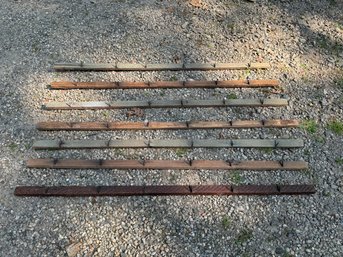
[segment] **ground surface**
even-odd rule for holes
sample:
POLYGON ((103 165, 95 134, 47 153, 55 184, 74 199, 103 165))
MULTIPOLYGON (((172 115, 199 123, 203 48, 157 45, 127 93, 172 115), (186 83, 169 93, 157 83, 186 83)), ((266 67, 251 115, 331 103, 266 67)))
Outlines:
POLYGON ((0 3, 0 152, 0 256, 258 256, 342 256, 343 210, 343 137, 329 129, 328 124, 334 119, 343 120, 343 88, 342 62, 343 33, 342 0, 273 1, 259 0, 254 3, 237 0, 203 0, 197 8, 197 1, 153 1, 111 1, 107 0, 49 1, 2 1, 0 3), (128 120, 159 120, 174 121, 194 119, 213 120, 284 118, 312 119, 317 124, 313 133, 303 129, 224 130, 120 132, 61 132, 57 133, 37 132, 33 125, 38 121, 52 120, 69 121, 126 120, 125 110, 109 111, 43 111, 40 107, 45 100, 117 100, 187 98, 196 99, 234 97, 280 97, 269 90, 208 90, 194 90, 50 91, 45 87, 52 80, 128 80, 231 79, 244 78, 248 75, 252 78, 280 79, 283 91, 281 96, 291 98, 291 104, 288 108, 258 109, 240 109, 146 110, 143 117, 132 117, 128 120), (193 184, 304 183, 316 183, 318 191, 313 197, 171 197, 81 198, 14 198, 13 191, 16 185, 94 185, 193 184), (26 169, 24 161, 28 158, 44 157, 85 158, 141 158, 180 159, 185 158, 238 159, 279 159, 283 156, 287 160, 302 159, 310 162, 310 171, 300 172, 151 171, 83 170, 44 170, 26 169), (288 137, 305 139, 305 148, 293 151, 209 149, 181 150, 123 150, 36 152, 31 149, 32 142, 36 139, 57 138, 116 138, 260 138, 288 137), (271 63, 272 69, 265 71, 160 72, 56 73, 48 70, 55 61, 111 62, 122 61, 145 63, 266 61, 271 63))

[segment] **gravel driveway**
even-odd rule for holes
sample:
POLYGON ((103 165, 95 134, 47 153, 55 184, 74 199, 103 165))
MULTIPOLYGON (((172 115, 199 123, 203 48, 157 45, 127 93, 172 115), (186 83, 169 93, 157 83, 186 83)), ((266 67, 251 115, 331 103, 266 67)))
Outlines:
POLYGON ((241 0, 159 0, 134 1, 130 0, 88 0, 66 1, 0 0, 0 152, 0 256, 243 256, 343 256, 343 136, 338 124, 343 121, 343 2, 339 0, 272 0, 258 0, 254 3, 241 0), (317 184, 317 193, 312 196, 167 197, 81 198, 20 198, 12 195, 16 185, 130 185, 163 184, 231 184, 313 183, 317 184), (46 157, 108 159, 181 159, 185 158, 208 159, 304 160, 310 163, 309 171, 232 172, 227 171, 85 170, 39 170, 25 168, 25 159, 46 157), (30 148, 34 140, 55 138, 74 139, 141 139, 212 138, 300 138, 305 140, 305 147, 297 150, 243 149, 138 149, 35 151, 30 148), (304 129, 253 129, 231 130, 74 132, 38 132, 34 126, 37 121, 62 121, 154 120, 169 121, 202 120, 261 119, 310 119, 304 129), (73 101, 167 99, 221 99, 234 96, 239 98, 284 97, 291 99, 288 108, 262 108, 152 109, 145 110, 143 117, 126 117, 126 110, 80 111, 48 111, 40 109, 44 101, 73 101), (242 79, 248 76, 253 79, 278 79, 282 87, 277 91, 262 89, 170 89, 148 90, 84 90, 54 91, 46 88, 50 81, 58 80, 96 81, 149 80, 209 80, 242 79), (59 73, 48 70, 54 62, 126 62, 149 63, 194 62, 269 62, 273 68, 265 71, 243 71, 87 72, 59 73))

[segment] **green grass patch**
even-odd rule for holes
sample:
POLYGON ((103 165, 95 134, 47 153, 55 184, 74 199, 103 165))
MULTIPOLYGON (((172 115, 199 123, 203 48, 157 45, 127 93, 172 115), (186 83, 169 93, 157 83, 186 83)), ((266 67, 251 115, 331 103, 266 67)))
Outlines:
POLYGON ((302 128, 308 132, 308 133, 313 134, 317 132, 317 125, 315 121, 313 120, 306 120, 301 123, 301 128, 302 128))
POLYGON ((228 94, 227 98, 230 99, 237 99, 238 98, 236 94, 235 93, 232 93, 228 94))
POLYGON ((343 92, 343 76, 341 77, 340 77, 336 79, 335 78, 335 83, 339 89, 341 89, 343 92))
POLYGON ((11 151, 13 152, 17 150, 18 146, 16 143, 10 143, 8 146, 11 151))
POLYGON ((271 147, 262 147, 264 148, 260 148, 260 150, 267 154, 269 154, 273 152, 273 148, 271 147))
POLYGON ((343 122, 336 120, 334 120, 328 123, 328 128, 336 134, 341 135, 343 134, 343 122))
POLYGON ((243 229, 238 235, 235 241, 236 244, 242 244, 246 242, 252 238, 252 230, 248 229, 243 229))
POLYGON ((175 154, 179 157, 180 157, 184 156, 187 152, 188 150, 185 148, 178 148, 175 150, 175 154))
POLYGON ((229 218, 226 216, 224 216, 222 220, 222 225, 224 229, 226 229, 230 226, 231 222, 229 218))
POLYGON ((336 163, 340 165, 343 165, 343 158, 336 158, 335 160, 335 164, 336 163))
POLYGON ((230 179, 234 184, 238 184, 242 182, 243 180, 243 179, 239 171, 232 171, 230 175, 230 179))

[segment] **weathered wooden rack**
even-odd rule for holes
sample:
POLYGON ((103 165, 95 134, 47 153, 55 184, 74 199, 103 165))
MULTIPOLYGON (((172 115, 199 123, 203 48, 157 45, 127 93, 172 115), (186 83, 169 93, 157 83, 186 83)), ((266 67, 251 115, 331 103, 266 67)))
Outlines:
POLYGON ((107 102, 103 101, 97 102, 49 102, 44 104, 41 108, 48 110, 84 110, 89 109, 93 110, 98 109, 110 109, 133 108, 185 108, 208 107, 278 107, 287 106, 288 102, 289 101, 286 99, 266 98, 264 99, 233 99, 211 100, 154 100, 148 101, 144 100, 138 101, 121 101, 107 102))
POLYGON ((186 139, 164 140, 121 140, 63 140, 60 139, 56 140, 38 140, 33 145, 33 149, 39 150, 50 149, 60 150, 67 149, 86 149, 95 148, 99 149, 104 148, 298 148, 304 146, 303 140, 299 139, 237 139, 215 140, 210 139, 206 140, 197 139, 191 140, 186 139))
POLYGON ((304 170, 308 168, 308 163, 303 161, 234 161, 226 160, 228 161, 220 160, 91 160, 69 159, 29 159, 26 164, 30 168, 40 168, 63 169, 148 169, 171 170, 195 169, 218 170, 304 170))
POLYGON ((248 88, 271 87, 277 87, 279 84, 277 80, 248 80, 236 80, 214 81, 168 81, 146 82, 140 81, 130 82, 126 81, 120 82, 105 82, 101 81, 91 82, 79 82, 65 81, 51 82, 49 86, 52 89, 158 89, 173 88, 171 89, 180 88, 248 88))
POLYGON ((257 69, 266 69, 271 66, 267 63, 182 63, 178 64, 174 63, 150 64, 128 63, 100 63, 96 64, 79 62, 81 63, 57 63, 53 65, 53 69, 57 71, 155 71, 172 70, 176 71, 181 70, 234 70, 257 69))
POLYGON ((78 130, 82 131, 111 130, 152 130, 175 129, 228 129, 251 128, 294 128, 299 126, 300 122, 297 120, 234 120, 232 121, 195 121, 173 122, 160 122, 156 121, 134 122, 125 122, 121 121, 115 122, 61 122, 55 121, 39 122, 36 126, 38 130, 78 130))
POLYGON ((90 196, 94 197, 103 196, 156 196, 179 195, 292 195, 311 194, 315 193, 315 189, 314 185, 237 185, 239 186, 231 185, 165 185, 161 186, 155 185, 148 185, 144 186, 57 186, 53 187, 37 186, 17 186, 14 192, 16 196, 21 196, 50 197, 54 196, 71 197, 83 197, 90 196))

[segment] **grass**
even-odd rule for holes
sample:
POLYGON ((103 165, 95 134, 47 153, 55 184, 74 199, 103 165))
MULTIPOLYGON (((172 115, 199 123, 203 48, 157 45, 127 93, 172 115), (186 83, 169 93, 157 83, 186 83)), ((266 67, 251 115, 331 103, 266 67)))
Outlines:
POLYGON ((8 146, 12 152, 16 151, 17 147, 18 147, 18 145, 14 143, 10 143, 8 146))
POLYGON ((310 155, 310 151, 307 149, 304 150, 304 155, 309 156, 310 155))
POLYGON ((187 153, 187 149, 185 148, 177 148, 175 152, 175 153, 178 157, 182 157, 183 156, 187 153))
POLYGON ((317 132, 317 125, 315 121, 313 120, 306 120, 301 123, 301 127, 308 132, 308 133, 313 134, 317 132))
POLYGON ((293 257, 295 256, 289 253, 285 252, 282 256, 283 257, 293 257))
POLYGON ((222 225, 224 229, 226 229, 230 226, 231 222, 229 218, 226 216, 224 216, 222 220, 222 225))
POLYGON ((336 158, 335 160, 335 164, 336 163, 340 165, 343 165, 343 158, 336 158))
POLYGON ((323 144, 325 143, 325 137, 319 135, 315 135, 314 138, 316 142, 323 144))
POLYGON ((343 90, 343 76, 338 78, 335 80, 335 82, 336 84, 339 89, 343 90))
POLYGON ((238 98, 236 94, 234 93, 230 93, 227 98, 230 99, 237 99, 238 98))
POLYGON ((168 79, 171 81, 177 81, 178 80, 176 76, 173 76, 168 79))
POLYGON ((264 147, 259 149, 267 154, 269 154, 273 152, 273 148, 271 147, 264 147))
POLYGON ((334 120, 328 123, 328 129, 329 129, 335 133, 335 134, 342 135, 343 133, 343 122, 336 120, 334 120))
POLYGON ((233 183, 238 184, 242 182, 243 180, 242 176, 240 175, 239 171, 232 171, 231 175, 230 173, 230 178, 233 183))
POLYGON ((248 229, 243 229, 238 235, 235 241, 236 244, 242 244, 251 239, 252 237, 252 230, 248 229))

